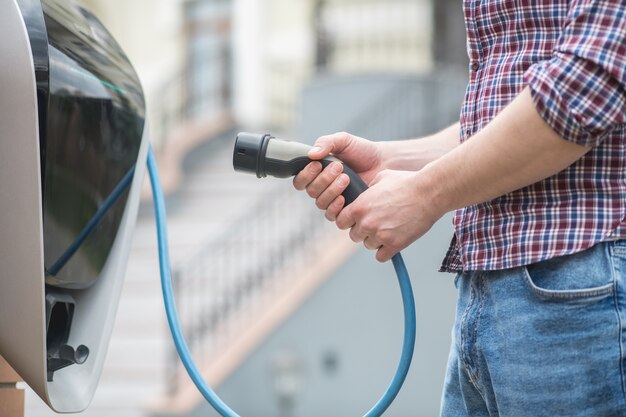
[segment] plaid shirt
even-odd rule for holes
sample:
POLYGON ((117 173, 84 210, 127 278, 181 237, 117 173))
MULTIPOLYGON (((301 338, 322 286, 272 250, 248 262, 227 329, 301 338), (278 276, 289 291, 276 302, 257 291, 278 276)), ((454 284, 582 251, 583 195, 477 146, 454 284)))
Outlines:
POLYGON ((441 268, 445 271, 506 269, 584 250, 601 241, 626 238, 626 3, 618 0, 463 0, 470 65, 470 79, 461 113, 461 141, 467 140, 485 126, 528 85, 535 105, 542 118, 563 138, 578 144, 594 146, 592 150, 564 171, 539 182, 490 201, 457 210, 454 217, 455 236, 441 268))

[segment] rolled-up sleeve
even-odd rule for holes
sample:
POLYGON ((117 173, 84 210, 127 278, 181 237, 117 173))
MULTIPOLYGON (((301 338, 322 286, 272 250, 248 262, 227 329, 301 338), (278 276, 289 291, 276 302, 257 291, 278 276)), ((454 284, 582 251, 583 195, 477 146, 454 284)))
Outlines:
POLYGON ((617 129, 623 128, 626 121, 626 1, 601 1, 580 0, 571 2, 569 12, 551 59, 539 62, 531 66, 525 73, 525 79, 529 86, 535 107, 543 119, 563 138, 581 145, 592 146, 599 144, 608 134, 617 129))

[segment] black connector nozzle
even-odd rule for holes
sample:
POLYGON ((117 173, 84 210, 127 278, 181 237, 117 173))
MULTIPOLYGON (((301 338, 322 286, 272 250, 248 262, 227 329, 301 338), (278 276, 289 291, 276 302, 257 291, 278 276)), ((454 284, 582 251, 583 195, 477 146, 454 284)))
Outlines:
MULTIPOLYGON (((284 141, 273 137, 269 134, 255 134, 243 132, 237 135, 233 155, 233 166, 236 171, 255 173, 259 179, 269 175, 280 178, 285 178, 295 175, 312 161, 307 155, 311 147, 297 142, 284 141)), ((342 194, 345 199, 345 205, 352 203, 360 194, 368 188, 361 178, 344 163, 344 172, 350 177, 350 183, 342 194)), ((337 159, 332 156, 319 161, 324 168, 337 159)))
POLYGON ((233 165, 235 170, 238 171, 254 173, 259 178, 265 177, 261 169, 264 164, 265 155, 269 141, 272 137, 268 134, 257 134, 242 132, 237 135, 233 155, 233 165))

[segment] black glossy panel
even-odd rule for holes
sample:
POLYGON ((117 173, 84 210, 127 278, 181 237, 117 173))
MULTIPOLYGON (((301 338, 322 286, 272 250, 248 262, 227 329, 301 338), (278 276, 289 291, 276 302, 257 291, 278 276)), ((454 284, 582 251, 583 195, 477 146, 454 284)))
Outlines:
POLYGON ((44 243, 45 265, 49 273, 45 280, 47 284, 69 288, 86 288, 96 281, 106 261, 119 228, 127 197, 127 191, 118 199, 83 239, 79 237, 98 209, 136 163, 144 127, 145 109, 141 85, 132 66, 118 45, 94 15, 74 1, 45 0, 42 2, 49 44, 49 100, 45 141, 44 182, 44 243), (78 248, 59 269, 54 267, 77 239, 79 243, 78 248))
POLYGON ((41 163, 43 167, 45 157, 45 142, 47 117, 49 78, 48 40, 44 17, 40 0, 17 0, 18 5, 22 14, 28 34, 32 52, 37 86, 38 109, 40 140, 40 151, 41 163))

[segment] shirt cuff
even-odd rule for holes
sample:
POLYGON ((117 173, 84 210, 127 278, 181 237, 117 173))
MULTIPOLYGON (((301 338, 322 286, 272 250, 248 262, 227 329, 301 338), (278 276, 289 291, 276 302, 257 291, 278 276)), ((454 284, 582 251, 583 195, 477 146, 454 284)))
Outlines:
POLYGON ((618 81, 593 62, 578 57, 574 55, 556 52, 552 59, 536 63, 527 70, 524 76, 529 86, 536 110, 547 124, 564 139, 585 146, 596 146, 611 132, 622 127, 625 123, 626 101, 624 89, 618 81))

